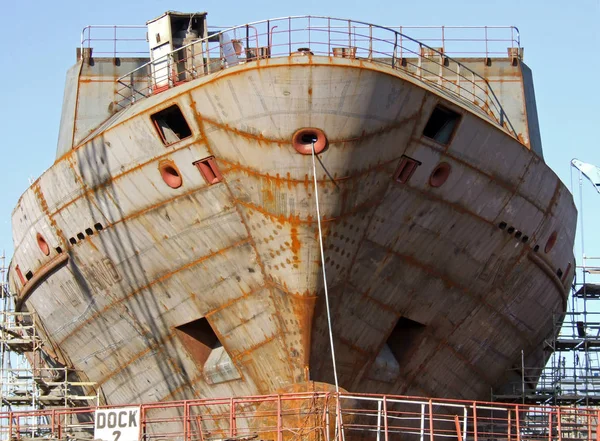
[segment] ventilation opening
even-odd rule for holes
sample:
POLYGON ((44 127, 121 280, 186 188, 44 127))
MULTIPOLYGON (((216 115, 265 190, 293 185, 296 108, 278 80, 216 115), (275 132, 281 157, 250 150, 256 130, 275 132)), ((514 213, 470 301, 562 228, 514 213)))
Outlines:
POLYGON ((159 171, 164 182, 170 187, 174 189, 181 187, 182 183, 182 178, 176 165, 171 161, 161 161, 159 164, 159 171))
POLYGON ((550 236, 547 241, 544 249, 545 253, 549 253, 554 247, 557 241, 558 236, 556 231, 554 231, 550 236))
POLYGON ((44 237, 39 233, 37 233, 36 238, 38 246, 40 250, 44 255, 48 256, 50 253, 50 249, 44 237))
POLYGON ((210 157, 195 162, 193 163, 198 169, 207 183, 210 185, 215 184, 222 181, 223 178, 214 157, 210 157))
POLYGON ((164 144, 169 145, 191 136, 191 130, 184 117, 181 111, 177 105, 174 105, 152 115, 151 118, 164 144))
POLYGON ((74 245, 78 242, 77 241, 74 237, 70 237, 72 238, 69 238, 69 242, 73 245, 74 245))
POLYGON ((28 281, 32 279, 33 277, 33 273, 32 271, 28 271, 25 275, 25 276, 28 281))
POLYGON ((89 236, 93 235, 93 230, 90 228, 86 228, 85 231, 85 233, 89 236))
POLYGON ((94 228, 97 230, 95 231, 99 231, 103 230, 103 227, 101 223, 96 223, 94 226, 94 228))
POLYGON ((387 341, 387 345, 400 365, 402 366, 404 358, 411 355, 409 354, 417 347, 425 332, 426 326, 422 324, 405 317, 400 317, 387 341))
POLYGON ((444 145, 448 145, 451 139, 458 122, 460 119, 460 114, 444 107, 440 106, 436 106, 433 111, 423 131, 423 136, 432 139, 437 142, 444 145))
POLYGON ((216 349, 222 346, 216 334, 205 317, 192 322, 176 327, 176 333, 179 338, 191 357, 200 368, 204 365, 213 349, 216 349))
POLYGON ((409 180, 416 169, 421 163, 421 162, 411 158, 404 155, 401 158, 399 165, 394 175, 394 179, 396 182, 404 184, 409 180))
POLYGON ((85 235, 81 232, 79 232, 78 234, 77 232, 77 237, 79 240, 83 240, 85 239, 85 235))
POLYGON ((449 176, 451 170, 451 166, 447 163, 443 162, 438 164, 432 172, 430 176, 429 181, 430 186, 435 188, 440 187, 445 183, 449 176))

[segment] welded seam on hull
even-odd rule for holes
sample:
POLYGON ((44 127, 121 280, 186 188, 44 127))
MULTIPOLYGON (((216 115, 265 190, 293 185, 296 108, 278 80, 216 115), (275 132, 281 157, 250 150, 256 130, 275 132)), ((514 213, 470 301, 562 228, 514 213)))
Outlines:
POLYGON ((32 295, 36 288, 44 282, 53 274, 67 264, 69 257, 65 252, 64 254, 60 254, 47 262, 37 270, 33 278, 32 278, 24 285, 19 294, 15 303, 15 311, 19 313, 25 301, 32 295))
MULTIPOLYGON (((452 99, 445 94, 441 94, 437 88, 426 82, 409 80, 415 77, 411 75, 403 76, 399 70, 384 67, 380 65, 368 63, 365 65, 360 59, 360 64, 335 64, 331 62, 332 58, 323 59, 317 58, 316 63, 313 59, 310 64, 282 63, 283 58, 278 58, 279 64, 264 66, 257 63, 250 63, 217 72, 208 77, 202 77, 197 80, 199 84, 188 83, 181 86, 181 91, 176 88, 170 90, 174 91, 168 100, 173 101, 181 96, 192 92, 207 85, 225 78, 239 75, 256 70, 284 68, 304 68, 316 66, 343 69, 353 69, 372 72, 393 77, 406 82, 419 89, 460 106, 464 106, 465 110, 481 119, 510 138, 514 140, 525 149, 529 150, 526 146, 500 126, 496 122, 489 119, 489 115, 484 117, 478 113, 473 112, 473 109, 461 102, 452 99)), ((145 108, 118 122, 101 132, 93 133, 72 150, 75 151, 104 133, 123 124, 139 115, 151 112, 158 105, 163 102, 157 99, 158 103, 154 105, 148 103, 145 108)), ((71 151, 55 161, 58 162, 71 153, 71 151)), ((474 107, 482 111, 480 107, 474 107)))
MULTIPOLYGON (((76 151, 88 145, 98 137, 102 136, 118 126, 125 123, 130 120, 153 111, 155 106, 154 107, 145 109, 127 118, 112 126, 93 137, 84 141, 84 142, 62 157, 57 160, 54 164, 66 159, 76 151)), ((183 90, 179 94, 175 94, 169 98, 170 102, 178 98, 193 91, 200 88, 204 87, 212 82, 228 76, 246 72, 254 69, 258 69, 258 67, 250 68, 245 69, 240 72, 231 72, 225 71, 226 75, 219 75, 209 81, 203 82, 191 88, 187 88, 183 90)), ((197 140, 193 138, 190 142, 172 149, 166 153, 153 158, 154 160, 183 148, 189 147, 190 144, 197 140)), ((360 66, 341 66, 322 63, 323 66, 343 68, 350 68, 365 69, 367 68, 360 66)), ((525 149, 528 149, 522 144, 495 125, 487 121, 491 126, 501 131, 512 140, 514 140, 525 149)), ((130 170, 127 170, 123 173, 110 178, 112 180, 116 179, 139 167, 137 166, 130 170)), ((366 69, 383 74, 390 74, 376 69, 366 69)), ((239 132, 244 134, 244 136, 251 138, 256 136, 243 132, 239 132)), ((406 81, 406 79, 401 76, 395 75, 391 75, 397 78, 406 81)), ((213 122, 209 119, 204 119, 212 124, 218 125, 221 123, 213 122)), ((289 65, 279 65, 275 66, 271 66, 274 68, 279 67, 289 67, 289 65)), ((423 89, 420 85, 409 82, 411 84, 415 87, 423 89)), ((273 140, 272 142, 278 143, 287 142, 281 140, 273 140)), ((93 187, 87 191, 93 191, 99 187, 93 187)), ((267 139, 263 137, 259 137, 261 141, 266 141, 267 139)), ((425 88, 426 92, 432 93, 432 91, 425 88)), ((293 65, 295 66, 306 67, 306 65, 293 65)), ((345 141, 352 141, 355 139, 349 139, 345 141)), ((390 130, 395 127, 390 126, 390 130)), ((446 97, 442 97, 443 99, 447 99, 446 97)), ((320 65, 317 62, 315 65, 320 65)), ((228 130, 232 130, 230 127, 228 130)), ((374 132, 376 135, 378 132, 374 132)), ((160 103, 155 104, 159 105, 160 103)))
MULTIPOLYGON (((234 202, 234 206, 243 225, 246 230, 248 237, 248 242, 255 253, 256 261, 260 268, 265 282, 269 280, 266 269, 256 246, 255 240, 253 236, 241 209, 240 208, 226 179, 223 182, 230 196, 234 202)), ((213 150, 209 143, 205 130, 201 114, 198 111, 196 103, 190 95, 190 100, 192 105, 192 109, 201 134, 206 141, 206 147, 210 154, 214 155, 213 150)), ((275 316, 277 324, 278 335, 283 335, 284 326, 280 314, 276 311, 275 316)), ((294 372, 293 364, 288 355, 286 358, 288 365, 290 374, 294 372)), ((269 287, 268 291, 271 302, 274 306, 276 304, 272 290, 269 287)), ((257 384, 256 385, 260 391, 261 386, 257 384)), ((285 342, 281 343, 285 346, 285 342)))
MULTIPOLYGON (((500 316, 501 320, 510 328, 514 330, 517 335, 524 337, 522 331, 502 314, 500 311, 486 301, 484 296, 478 295, 470 290, 467 286, 463 285, 458 282, 439 272, 433 267, 416 259, 412 256, 400 253, 394 250, 380 244, 370 239, 365 239, 369 242, 383 249, 405 262, 416 267, 456 288, 478 301, 479 304, 489 309, 489 311, 496 315, 500 316)), ((529 345, 531 345, 531 341, 526 338, 522 339, 529 345)))
MULTIPOLYGON (((546 212, 546 208, 542 207, 533 200, 519 192, 523 179, 527 172, 528 166, 519 178, 519 183, 515 185, 512 185, 508 182, 498 177, 484 171, 472 164, 453 154, 450 149, 439 147, 430 143, 422 143, 424 139, 418 138, 410 137, 411 141, 416 142, 438 152, 443 156, 449 158, 465 167, 474 171, 489 179, 492 182, 511 193, 512 195, 506 202, 500 211, 503 211, 506 206, 515 195, 517 195, 529 203, 541 212, 546 212)), ((534 159, 531 156, 529 164, 534 159)))
POLYGON ((215 256, 226 253, 226 252, 249 242, 249 238, 247 238, 240 241, 236 242, 213 253, 201 257, 164 274, 156 278, 147 284, 136 289, 117 301, 105 306, 102 310, 95 313, 82 323, 75 328, 57 344, 60 345, 67 339, 86 325, 113 307, 118 305, 134 297, 145 290, 157 284, 169 279, 180 272, 193 267, 215 256))

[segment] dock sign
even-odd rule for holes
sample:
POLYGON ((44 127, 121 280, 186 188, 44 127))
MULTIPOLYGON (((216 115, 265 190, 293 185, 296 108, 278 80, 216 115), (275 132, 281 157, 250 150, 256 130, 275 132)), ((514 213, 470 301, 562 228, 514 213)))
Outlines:
POLYGON ((98 409, 95 411, 94 432, 94 438, 97 440, 110 441, 138 441, 140 434, 140 406, 135 407, 128 407, 105 409, 98 409))

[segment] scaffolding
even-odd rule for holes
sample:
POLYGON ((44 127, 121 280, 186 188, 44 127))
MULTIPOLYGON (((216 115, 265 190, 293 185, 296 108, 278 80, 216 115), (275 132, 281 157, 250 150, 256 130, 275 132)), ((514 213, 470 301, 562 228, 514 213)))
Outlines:
POLYGON ((41 327, 35 313, 15 310, 15 297, 10 291, 8 284, 8 274, 4 252, 0 257, 0 300, 1 304, 0 319, 0 410, 5 411, 16 409, 29 410, 47 408, 61 408, 87 406, 98 404, 98 394, 85 394, 86 390, 94 390, 95 383, 91 382, 79 381, 77 374, 74 370, 55 361, 47 353, 44 348, 45 342, 40 332, 41 327))
MULTIPOLYGON (((521 367, 514 369, 521 377, 519 384, 513 383, 508 394, 496 395, 492 392, 492 399, 498 401, 520 402, 526 404, 542 404, 584 406, 600 406, 600 285, 598 275, 600 275, 600 257, 586 256, 585 251, 583 182, 585 177, 592 181, 597 192, 599 184, 578 168, 573 160, 571 165, 579 170, 578 186, 579 200, 579 218, 580 222, 578 234, 580 238, 581 264, 576 266, 575 276, 567 312, 554 314, 553 337, 543 342, 548 361, 545 366, 530 367, 525 365, 525 354, 522 354, 521 367), (532 387, 538 377, 537 387, 532 387)), ((573 176, 571 176, 571 190, 574 194, 573 176)), ((598 168, 587 164, 583 164, 591 168, 598 168)))

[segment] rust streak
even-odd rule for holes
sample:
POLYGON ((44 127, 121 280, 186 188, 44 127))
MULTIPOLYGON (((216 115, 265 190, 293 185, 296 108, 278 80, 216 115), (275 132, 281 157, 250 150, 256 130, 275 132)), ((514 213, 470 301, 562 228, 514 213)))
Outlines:
MULTIPOLYGON (((290 190, 292 186, 299 185, 303 185, 308 188, 309 184, 309 179, 308 175, 301 179, 294 179, 290 177, 290 173, 288 172, 285 178, 278 174, 275 176, 260 173, 239 163, 231 162, 219 157, 219 162, 229 166, 223 170, 229 172, 237 170, 241 171, 251 176, 257 176, 269 182, 273 182, 278 187, 286 184, 290 190)), ((371 167, 362 170, 349 176, 339 177, 332 179, 336 182, 358 180, 372 172, 384 170, 389 166, 398 162, 400 155, 390 160, 379 163, 371 167)), ((332 180, 328 177, 321 179, 317 179, 318 184, 330 184, 332 180)), ((313 183, 311 178, 310 183, 311 185, 313 183)))
POLYGON ((232 244, 213 253, 203 256, 176 269, 168 272, 153 280, 149 283, 141 287, 134 290, 120 299, 106 306, 101 310, 93 314, 87 319, 76 327, 59 342, 57 343, 59 346, 70 337, 97 318, 103 315, 110 309, 132 298, 141 292, 155 285, 168 279, 182 271, 196 266, 201 263, 218 255, 223 254, 232 249, 244 244, 249 243, 249 239, 247 238, 232 244))
MULTIPOLYGON (((190 148, 192 143, 169 150, 162 154, 153 157, 145 162, 141 162, 119 174, 112 176, 105 181, 93 187, 87 187, 82 183, 83 192, 56 209, 51 215, 54 216, 58 214, 63 210, 77 201, 104 188, 106 188, 122 178, 155 162, 157 163, 162 159, 167 158, 175 152, 186 148, 190 148)), ((92 200, 91 198, 87 198, 88 200, 92 200)))
POLYGON ((428 274, 441 280, 449 287, 453 287, 466 294, 493 313, 494 316, 498 316, 503 322, 526 342, 529 344, 531 343, 525 334, 524 336, 523 334, 516 325, 506 318, 506 316, 499 311, 492 305, 487 302, 484 296, 478 294, 471 290, 470 287, 462 285, 458 282, 447 275, 439 272, 436 268, 420 261, 416 259, 412 256, 403 254, 368 239, 365 239, 410 265, 417 267, 428 274))
MULTIPOLYGON (((234 206, 247 233, 249 243, 255 253, 256 261, 260 268, 263 276, 263 281, 269 280, 266 269, 256 246, 255 240, 251 232, 251 230, 240 208, 240 202, 236 200, 230 187, 226 179, 223 182, 231 198, 234 202, 234 206)), ((210 154, 214 156, 214 152, 207 138, 203 121, 200 114, 194 112, 199 130, 202 137, 207 140, 206 143, 206 147, 210 154)), ((283 335, 283 331, 285 327, 283 324, 281 314, 277 313, 275 315, 277 322, 277 327, 279 335, 283 335)), ((270 300, 272 304, 276 304, 272 289, 268 290, 270 300)), ((287 360, 290 371, 293 372, 293 363, 288 355, 287 360)), ((195 101, 190 96, 190 99, 193 105, 193 109, 197 108, 195 101)))
MULTIPOLYGON (((257 349, 268 344, 269 343, 277 339, 282 339, 284 334, 280 333, 276 333, 260 342, 242 351, 239 351, 231 355, 232 360, 236 360, 242 362, 242 359, 257 349)), ((293 367, 291 363, 289 365, 293 367)))
POLYGON ((447 151, 446 151, 445 147, 439 147, 431 143, 423 143, 423 139, 416 137, 411 137, 412 141, 436 151, 440 153, 442 157, 447 157, 467 168, 473 170, 489 179, 492 182, 511 193, 511 197, 507 199, 506 206, 513 196, 517 194, 541 212, 546 211, 537 202, 527 197, 519 192, 520 184, 522 181, 522 175, 519 179, 519 184, 513 184, 497 176, 487 173, 474 165, 447 151))
POLYGON ((119 367, 106 376, 97 381, 97 387, 101 387, 103 384, 127 369, 131 365, 139 360, 149 353, 155 350, 159 352, 164 353, 163 349, 166 342, 167 342, 173 338, 172 334, 166 336, 161 340, 134 355, 125 362, 120 364, 119 363, 119 367))

